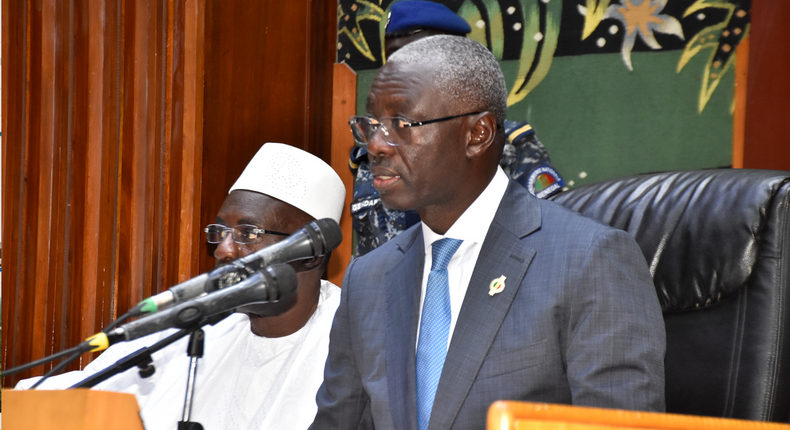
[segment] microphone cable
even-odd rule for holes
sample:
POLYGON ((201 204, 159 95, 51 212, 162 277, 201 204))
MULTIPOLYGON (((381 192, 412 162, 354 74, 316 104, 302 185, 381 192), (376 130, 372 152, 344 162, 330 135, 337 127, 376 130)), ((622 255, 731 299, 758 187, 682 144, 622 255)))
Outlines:
POLYGON ((2 371, 2 377, 7 377, 22 371, 30 369, 65 356, 71 354, 70 356, 51 369, 40 378, 30 389, 35 389, 48 378, 59 372, 86 352, 102 351, 108 347, 109 345, 106 335, 119 324, 135 316, 139 315, 142 304, 139 304, 109 324, 99 333, 90 337, 83 342, 76 346, 37 360, 9 369, 2 371))

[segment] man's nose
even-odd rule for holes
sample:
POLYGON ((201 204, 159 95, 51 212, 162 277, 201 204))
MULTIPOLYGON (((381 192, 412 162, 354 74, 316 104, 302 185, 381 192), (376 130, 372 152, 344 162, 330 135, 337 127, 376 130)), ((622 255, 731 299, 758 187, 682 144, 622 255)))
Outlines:
POLYGON ((214 256, 219 263, 224 263, 229 262, 238 258, 238 246, 233 239, 233 232, 229 232, 217 246, 214 252, 214 256))
POLYGON ((391 155, 395 148, 394 146, 390 145, 387 141, 393 139, 393 136, 387 134, 384 127, 380 126, 372 135, 368 140, 368 154, 377 157, 391 155))

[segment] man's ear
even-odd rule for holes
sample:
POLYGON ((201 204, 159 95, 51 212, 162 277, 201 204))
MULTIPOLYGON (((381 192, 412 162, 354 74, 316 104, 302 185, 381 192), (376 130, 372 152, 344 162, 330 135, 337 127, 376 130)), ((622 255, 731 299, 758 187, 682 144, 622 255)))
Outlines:
POLYGON ((497 130, 497 124, 495 116, 490 112, 484 112, 470 117, 471 126, 469 130, 467 149, 466 154, 468 158, 477 158, 486 153, 494 142, 497 130))

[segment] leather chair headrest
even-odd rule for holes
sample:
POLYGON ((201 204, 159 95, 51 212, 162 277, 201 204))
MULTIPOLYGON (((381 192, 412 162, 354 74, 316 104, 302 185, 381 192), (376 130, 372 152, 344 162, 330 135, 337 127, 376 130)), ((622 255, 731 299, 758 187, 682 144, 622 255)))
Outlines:
POLYGON ((734 295, 747 284, 756 260, 765 257, 779 257, 777 247, 758 246, 766 219, 766 213, 779 189, 788 179, 788 172, 733 169, 723 169, 641 175, 610 180, 579 187, 560 194, 553 200, 585 215, 629 232, 636 238, 648 262, 662 308, 666 312, 679 311, 709 306, 734 295))

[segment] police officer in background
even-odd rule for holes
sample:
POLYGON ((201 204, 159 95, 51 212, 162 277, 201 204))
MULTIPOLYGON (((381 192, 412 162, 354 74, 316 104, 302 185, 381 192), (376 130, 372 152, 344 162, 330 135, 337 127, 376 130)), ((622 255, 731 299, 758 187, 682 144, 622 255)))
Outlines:
MULTIPOLYGON (((391 210, 384 207, 373 185, 368 163, 366 147, 358 142, 365 142, 363 137, 354 135, 357 146, 352 150, 349 166, 355 177, 355 183, 351 211, 354 229, 356 233, 356 255, 361 256, 371 251, 421 220, 415 211, 405 211, 391 210)), ((500 163, 504 171, 516 181, 527 188, 530 193, 540 198, 546 198, 560 192, 565 184, 557 170, 551 166, 547 150, 537 138, 531 126, 525 122, 505 120, 504 125, 507 139, 500 163)), ((389 57, 404 45, 426 37, 437 35, 450 35, 465 36, 472 30, 467 22, 442 4, 419 0, 409 0, 393 3, 385 30, 385 56, 389 57)))

